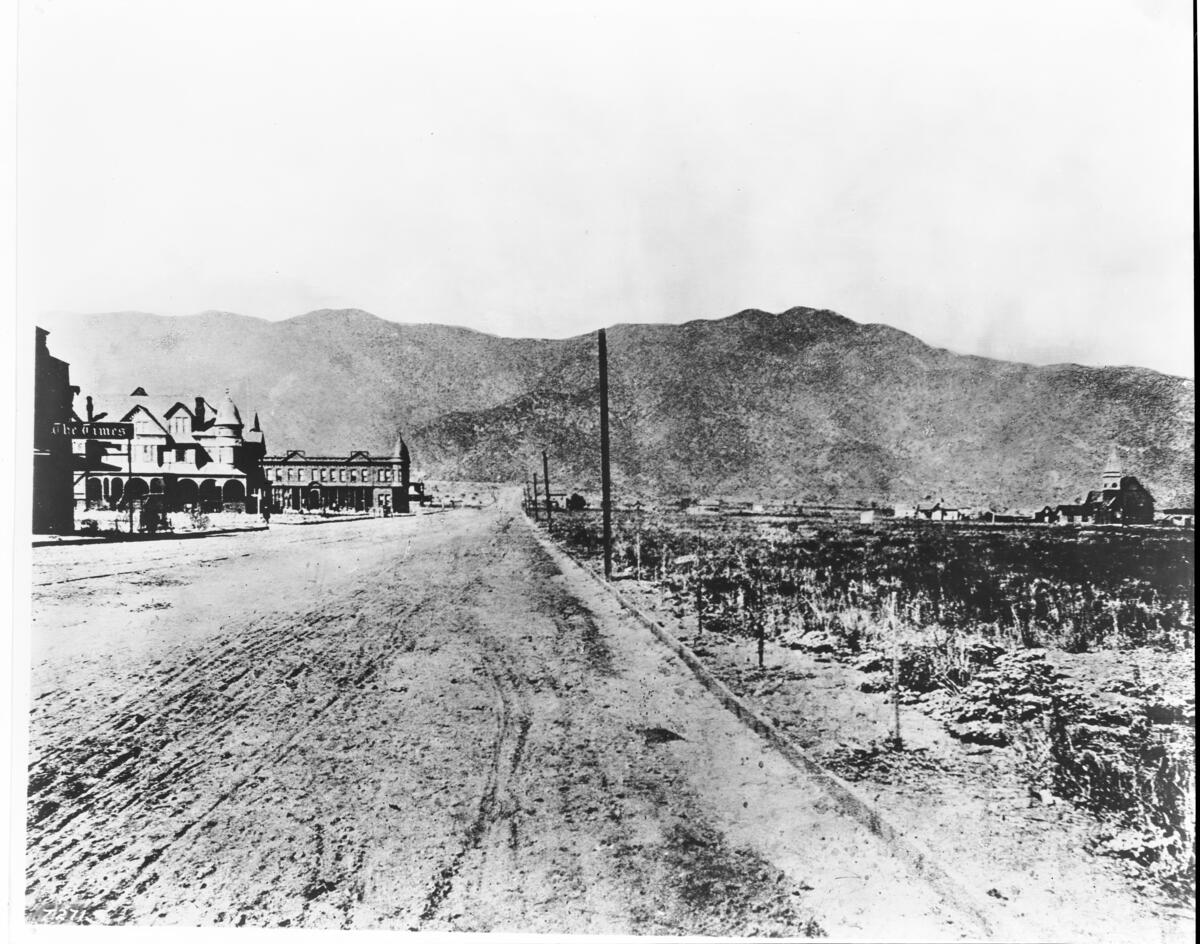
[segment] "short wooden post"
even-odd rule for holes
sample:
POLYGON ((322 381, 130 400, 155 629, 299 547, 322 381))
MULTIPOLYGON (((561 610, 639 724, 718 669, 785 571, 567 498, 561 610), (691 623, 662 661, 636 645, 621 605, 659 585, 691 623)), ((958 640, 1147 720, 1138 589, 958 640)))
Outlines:
POLYGON ((900 662, 899 639, 899 622, 896 610, 896 597, 894 593, 890 597, 888 611, 889 621, 891 625, 892 645, 892 695, 894 710, 894 734, 893 745, 896 750, 902 749, 902 743, 900 713, 900 662))

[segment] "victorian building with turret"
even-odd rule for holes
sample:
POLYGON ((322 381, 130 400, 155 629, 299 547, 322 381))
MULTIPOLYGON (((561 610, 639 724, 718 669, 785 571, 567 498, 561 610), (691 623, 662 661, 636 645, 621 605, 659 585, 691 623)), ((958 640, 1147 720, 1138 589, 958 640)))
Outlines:
POLYGON ((204 396, 185 398, 152 395, 140 386, 126 397, 102 398, 98 404, 87 396, 85 416, 74 417, 91 425, 102 420, 133 424, 133 437, 127 440, 74 439, 76 508, 122 508, 154 497, 165 511, 199 511, 242 510, 256 512, 267 487, 261 468, 266 446, 257 414, 248 430, 228 390, 215 404, 204 396))

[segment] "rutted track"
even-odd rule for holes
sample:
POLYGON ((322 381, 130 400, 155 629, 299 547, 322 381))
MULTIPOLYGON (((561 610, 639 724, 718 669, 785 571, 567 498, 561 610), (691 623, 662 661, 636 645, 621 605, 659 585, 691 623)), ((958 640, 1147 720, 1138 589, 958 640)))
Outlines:
POLYGON ((500 508, 438 517, 346 523, 334 534, 264 532, 227 539, 221 561, 182 547, 173 561, 166 544, 119 562, 145 579, 101 577, 85 546, 55 549, 63 570, 89 579, 36 590, 28 821, 27 910, 38 921, 618 933, 809 933, 815 917, 851 934, 916 926, 922 935, 955 930, 936 898, 877 850, 714 702, 646 632, 572 586, 509 511, 500 508), (666 744, 643 736, 654 725, 679 731, 680 740, 666 744), (778 814, 758 815, 774 803, 796 834, 780 836, 778 814))

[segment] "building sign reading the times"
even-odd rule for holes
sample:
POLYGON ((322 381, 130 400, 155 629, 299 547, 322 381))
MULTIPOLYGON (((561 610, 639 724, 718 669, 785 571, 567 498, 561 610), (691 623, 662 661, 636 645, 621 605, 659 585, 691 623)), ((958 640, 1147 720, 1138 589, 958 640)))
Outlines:
POLYGON ((68 436, 73 438, 92 439, 105 439, 128 440, 133 438, 134 430, 134 424, 116 422, 112 423, 84 422, 60 423, 52 424, 52 432, 56 435, 68 436))

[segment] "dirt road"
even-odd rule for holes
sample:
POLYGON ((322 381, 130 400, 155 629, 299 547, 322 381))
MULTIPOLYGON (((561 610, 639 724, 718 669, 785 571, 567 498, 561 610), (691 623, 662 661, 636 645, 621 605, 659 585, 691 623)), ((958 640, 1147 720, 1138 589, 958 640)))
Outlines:
POLYGON ((970 919, 946 904, 799 773, 725 711, 682 664, 593 585, 559 570, 509 503, 475 511, 287 528, 200 540, 36 549, 26 910, 30 921, 604 933, 774 934, 947 940, 980 934, 970 919))

